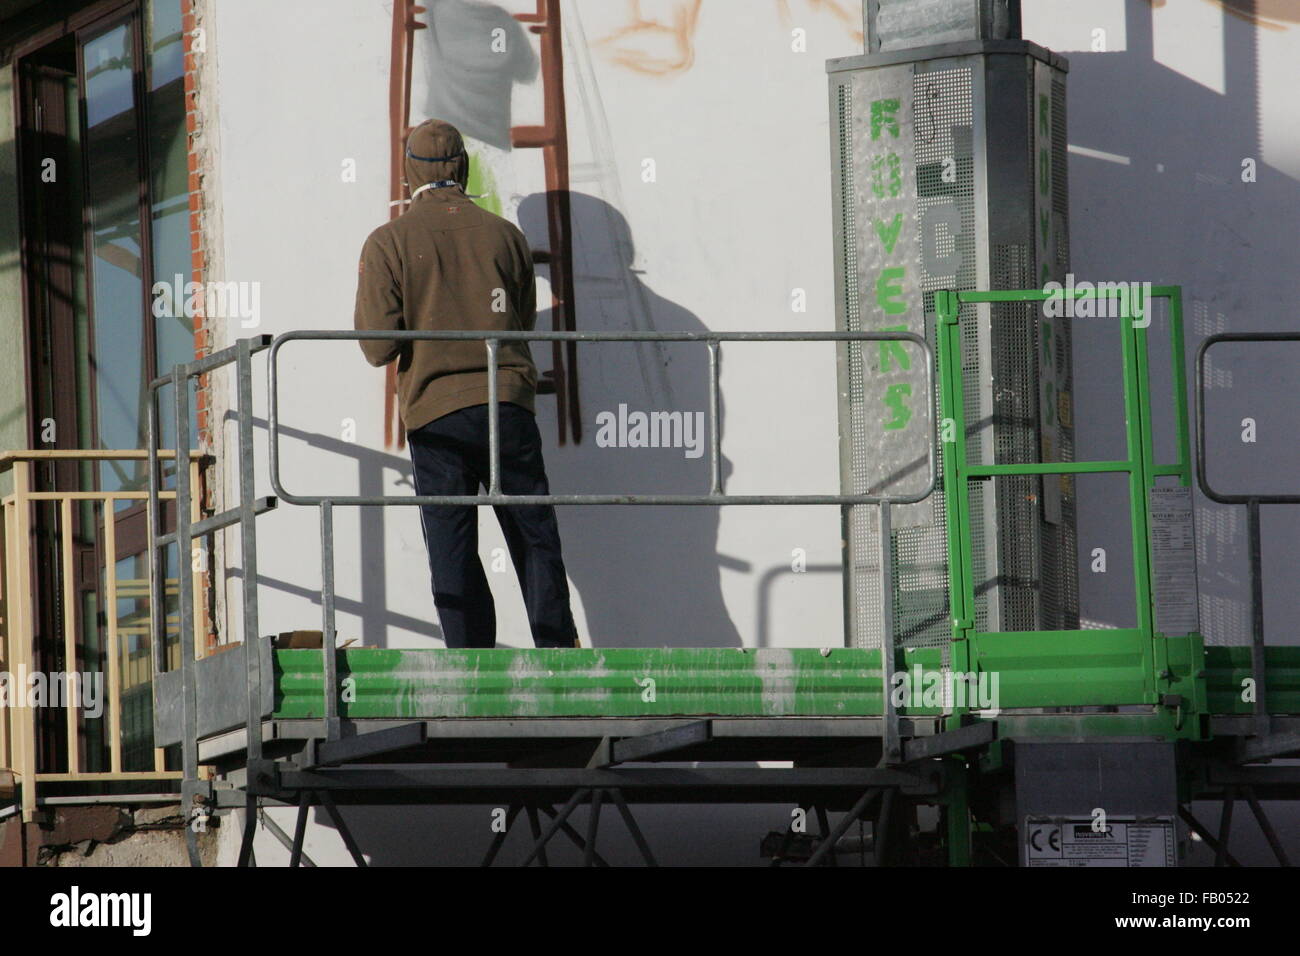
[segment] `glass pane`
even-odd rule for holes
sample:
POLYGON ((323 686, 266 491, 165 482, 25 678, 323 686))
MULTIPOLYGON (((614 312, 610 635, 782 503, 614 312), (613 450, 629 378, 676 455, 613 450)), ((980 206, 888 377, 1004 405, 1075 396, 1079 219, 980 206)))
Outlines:
MULTIPOLYGON (((135 59, 130 25, 124 23, 85 43, 82 53, 85 78, 86 134, 83 155, 88 171, 87 211, 93 252, 90 284, 94 343, 91 365, 95 379, 96 409, 95 445, 100 448, 125 449, 144 447, 143 409, 146 342, 143 331, 144 275, 139 207, 140 164, 133 79, 135 59)), ((102 462, 100 479, 103 490, 142 488, 144 468, 138 463, 102 462)))
MULTIPOLYGON (((153 273, 155 282, 170 285, 169 295, 154 298, 157 348, 157 375, 167 374, 177 363, 194 360, 194 319, 185 315, 185 284, 191 280, 188 177, 180 0, 155 0, 151 3, 147 43, 149 51, 148 116, 150 169, 153 273)), ((164 434, 169 439, 175 430, 163 408, 164 434)), ((191 430, 196 429, 195 406, 191 400, 191 430)))

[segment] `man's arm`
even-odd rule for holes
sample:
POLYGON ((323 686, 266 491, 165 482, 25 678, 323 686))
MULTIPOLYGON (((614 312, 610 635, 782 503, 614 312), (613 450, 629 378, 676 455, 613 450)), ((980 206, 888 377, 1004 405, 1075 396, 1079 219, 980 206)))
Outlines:
MULTIPOLYGON (((387 258, 376 236, 372 234, 363 246, 358 273, 358 284, 354 316, 354 327, 359 331, 392 331, 404 329, 403 306, 400 285, 394 276, 387 258)), ((360 346, 368 362, 375 367, 386 365, 402 354, 404 342, 376 339, 360 341, 360 346)))

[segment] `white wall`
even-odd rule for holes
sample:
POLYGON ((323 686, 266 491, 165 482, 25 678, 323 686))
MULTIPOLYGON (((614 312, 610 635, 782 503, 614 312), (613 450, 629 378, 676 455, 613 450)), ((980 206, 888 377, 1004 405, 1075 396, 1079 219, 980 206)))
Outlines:
MULTIPOLYGON (((585 50, 579 39, 608 37, 629 20, 622 4, 566 4, 566 88, 571 156, 579 329, 824 329, 833 327, 824 59, 860 49, 849 27, 797 4, 789 27, 774 4, 706 3, 692 39, 694 66, 668 75, 650 75, 617 63, 618 49, 585 50), (791 51, 793 26, 807 28, 807 52, 791 51), (791 309, 794 289, 806 290, 806 312, 791 309), (654 183, 641 179, 647 158, 657 165, 654 183)), ((388 217, 387 106, 389 15, 383 3, 257 3, 223 0, 217 5, 225 278, 261 282, 262 331, 350 327, 356 254, 367 232, 388 217), (344 160, 356 160, 357 182, 342 182, 344 160)), ((581 635, 586 646, 728 645, 827 646, 842 641, 837 509, 562 509, 560 519, 581 635), (789 573, 795 548, 805 550, 809 573, 789 573)), ((724 451, 733 492, 816 492, 838 488, 833 348, 738 345, 723 351, 724 451)), ((707 458, 687 459, 681 450, 596 448, 596 414, 619 407, 706 413, 706 352, 701 346, 584 346, 579 362, 586 437, 580 446, 557 447, 554 398, 537 400, 552 486, 557 491, 707 491, 707 458)), ((382 448, 382 378, 351 344, 286 346, 280 408, 283 423, 311 439, 284 441, 286 486, 304 492, 409 492, 406 455, 382 448), (355 445, 339 442, 346 418, 356 422, 355 445)), ((337 518, 339 632, 370 645, 433 646, 436 635, 423 543, 414 511, 340 511, 337 518)), ((262 632, 319 626, 316 515, 284 505, 259 525, 262 632)), ((540 152, 470 144, 490 170, 505 214, 521 221, 536 247, 548 245, 540 201, 545 176, 540 152)), ((530 645, 513 572, 490 575, 498 600, 500 644, 530 645)), ((417 47, 412 123, 427 117, 430 58, 438 54, 424 32, 417 47)), ((540 78, 515 86, 514 124, 541 123, 540 78)), ((459 3, 429 3, 435 27, 456 28, 459 3)), ((484 559, 503 545, 493 517, 483 513, 484 559)), ((475 77, 462 68, 451 77, 472 87, 475 77)), ((549 348, 537 348, 540 368, 550 368, 549 348)))
MULTIPOLYGON (((829 329, 833 318, 825 59, 861 50, 851 28, 857 5, 790 1, 788 22, 776 0, 705 0, 689 45, 664 30, 628 34, 598 45, 630 22, 624 3, 567 2, 566 95, 575 202, 579 329, 829 329), (791 51, 791 28, 807 29, 807 53, 791 51), (796 287, 807 292, 807 312, 790 310, 796 287), (646 159, 654 159, 657 181, 640 178, 646 159)), ((1292 93, 1300 79, 1300 31, 1291 21, 1249 25, 1204 0, 1170 0, 1153 13, 1142 0, 1025 0, 1025 35, 1068 56, 1073 269, 1080 277, 1184 284, 1190 347, 1211 331, 1294 327, 1299 136, 1292 93), (1245 158, 1257 162, 1256 182, 1240 181, 1245 158)), ((216 7, 225 278, 262 282, 262 331, 350 327, 356 254, 367 231, 386 219, 389 9, 384 2, 220 0, 216 7), (357 182, 340 181, 344 160, 356 160, 357 182)), ((842 640, 836 509, 613 509, 562 509, 561 526, 584 644, 826 646, 842 640), (809 574, 787 574, 793 548, 806 548, 809 574)), ((725 452, 731 491, 813 492, 837 486, 834 374, 829 347, 736 346, 724 353, 725 452)), ((705 411, 703 350, 585 346, 580 362, 586 441, 557 448, 553 398, 538 399, 553 490, 686 490, 706 487, 706 459, 686 461, 679 452, 596 448, 594 415, 618 407, 705 411)), ((281 420, 303 438, 285 440, 286 484, 303 492, 410 492, 406 457, 382 448, 382 379, 351 345, 294 346, 284 352, 281 420), (356 422, 356 443, 339 442, 344 419, 356 422)), ((339 630, 370 645, 438 646, 421 534, 413 511, 338 514, 339 630)), ((1253 413, 1270 439, 1243 448, 1223 424, 1215 438, 1250 480, 1284 483, 1297 472, 1288 374, 1276 352, 1237 362, 1215 395, 1222 423, 1253 413)), ((309 510, 285 506, 261 522, 261 631, 319 627, 317 525, 309 510)), ((1239 514, 1198 502, 1203 612, 1211 640, 1238 641, 1244 637, 1244 537, 1239 514)), ((536 246, 546 245, 535 210, 543 181, 539 154, 477 143, 506 215, 519 218, 536 246)), ((1265 529, 1270 622, 1300 613, 1289 551, 1296 519, 1278 510, 1265 529)), ((719 842, 747 827, 727 849, 737 862, 756 862, 752 841, 781 815, 710 815, 719 842)), ((517 587, 510 573, 493 575, 502 645, 528 645, 517 587)), ((442 90, 427 34, 417 47, 412 122, 426 118, 432 80, 442 90)), ((1076 355, 1078 414, 1109 399, 1098 359, 1076 355)), ((1118 533, 1108 498, 1085 499, 1080 548, 1118 533)), ((420 827, 485 828, 487 811, 420 811, 420 827)), ((514 87, 513 123, 541 122, 537 80, 514 87)), ((690 6, 688 0, 645 1, 641 13, 668 24, 690 6)), ((493 520, 483 515, 483 552, 502 546, 493 520)), ((1102 619, 1114 610, 1097 582, 1087 583, 1102 619)), ((341 860, 335 834, 321 834, 319 853, 341 860)), ((371 833, 384 829, 383 816, 364 815, 371 833)), ((406 846, 418 857, 423 839, 413 831, 406 846)), ((441 15, 451 0, 428 0, 441 15)))

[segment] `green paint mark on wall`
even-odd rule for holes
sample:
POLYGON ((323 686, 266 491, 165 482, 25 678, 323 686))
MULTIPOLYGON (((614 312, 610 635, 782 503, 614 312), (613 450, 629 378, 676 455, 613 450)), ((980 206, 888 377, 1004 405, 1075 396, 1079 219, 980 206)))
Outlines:
POLYGON ((474 153, 470 153, 470 167, 467 185, 467 192, 478 197, 474 201, 479 207, 496 215, 501 215, 502 209, 500 198, 497 194, 495 181, 490 170, 484 162, 474 153))

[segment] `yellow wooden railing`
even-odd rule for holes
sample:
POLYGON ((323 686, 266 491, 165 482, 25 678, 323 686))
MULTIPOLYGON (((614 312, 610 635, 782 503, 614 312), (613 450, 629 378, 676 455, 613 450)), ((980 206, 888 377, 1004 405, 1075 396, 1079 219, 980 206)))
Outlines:
MULTIPOLYGON (((124 694, 145 693, 152 679, 151 652, 162 636, 152 634, 148 611, 119 616, 119 599, 149 600, 148 578, 118 578, 116 556, 118 501, 147 501, 148 491, 34 491, 33 470, 38 463, 61 459, 85 462, 146 460, 144 450, 34 450, 0 452, 0 471, 12 474, 12 490, 0 500, 0 671, 9 675, 11 705, 14 694, 26 694, 25 676, 34 674, 35 610, 42 586, 33 553, 33 508, 38 501, 57 502, 60 509, 58 559, 62 579, 64 675, 84 673, 79 645, 82 609, 77 598, 72 517, 74 502, 90 502, 102 517, 103 586, 96 582, 103 622, 102 640, 107 666, 105 704, 108 768, 99 771, 82 767, 81 748, 92 749, 78 699, 70 696, 66 703, 66 752, 58 762, 66 772, 38 768, 38 724, 33 706, 0 707, 0 769, 10 769, 20 790, 23 819, 30 822, 40 801, 41 784, 179 780, 181 773, 165 769, 163 749, 154 749, 152 770, 124 770, 122 708, 124 694), (123 653, 122 638, 134 635, 147 638, 147 647, 123 653)), ((197 634, 207 633, 202 572, 196 570, 194 587, 197 634)), ((199 455, 190 453, 191 488, 199 488, 199 455)), ((179 666, 178 642, 165 643, 170 667, 179 666)), ((164 581, 164 595, 175 598, 179 590, 175 578, 164 581)), ((192 502, 192 520, 199 520, 199 495, 192 502)), ((177 616, 169 614, 165 630, 173 631, 177 616)), ((178 566, 182 573, 190 559, 181 554, 178 566)), ((175 491, 162 491, 162 500, 175 500, 175 491)), ((174 452, 162 451, 159 459, 175 460, 174 452)))

